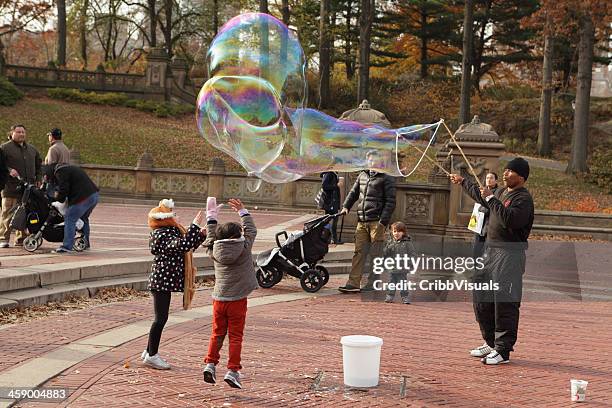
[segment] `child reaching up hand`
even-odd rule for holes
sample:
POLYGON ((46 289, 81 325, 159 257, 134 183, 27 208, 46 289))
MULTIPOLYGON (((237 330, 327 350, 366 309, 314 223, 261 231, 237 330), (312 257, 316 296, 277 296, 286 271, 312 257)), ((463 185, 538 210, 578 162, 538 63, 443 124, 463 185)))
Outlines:
POLYGON ((203 373, 204 381, 208 383, 216 383, 216 376, 215 367, 219 363, 220 353, 225 336, 229 334, 229 358, 227 366, 228 371, 223 380, 233 388, 243 388, 240 382, 241 356, 242 342, 247 309, 247 297, 258 285, 254 271, 252 256, 252 248, 257 232, 253 219, 240 200, 236 199, 229 199, 229 205, 241 216, 241 223, 231 222, 218 225, 217 220, 219 207, 214 197, 209 197, 207 204, 207 238, 203 245, 214 262, 215 284, 212 296, 213 300, 213 319, 212 332, 209 343, 207 355, 205 359, 206 366, 203 373))

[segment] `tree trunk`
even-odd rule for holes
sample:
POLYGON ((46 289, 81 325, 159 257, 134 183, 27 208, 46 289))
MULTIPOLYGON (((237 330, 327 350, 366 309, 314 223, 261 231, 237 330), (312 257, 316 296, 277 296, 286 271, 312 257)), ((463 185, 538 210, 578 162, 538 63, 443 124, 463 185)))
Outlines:
POLYGON ((592 74, 593 57, 594 35, 594 28, 592 18, 588 13, 580 17, 580 36, 579 47, 576 98, 574 118, 574 130, 573 134, 570 160, 567 169, 568 173, 588 172, 587 161, 588 133, 589 127, 590 97, 592 74))
POLYGON ((352 27, 351 23, 352 15, 352 0, 347 0, 346 17, 346 32, 345 55, 345 66, 347 78, 348 80, 352 80, 354 75, 353 62, 352 55, 351 57, 352 45, 351 41, 352 35, 352 27))
POLYGON ((427 59, 427 38, 426 34, 427 20, 427 15, 424 9, 420 11, 421 17, 421 37, 420 70, 420 75, 423 80, 428 76, 427 59))
POLYGON ((150 31, 149 36, 150 44, 149 44, 152 48, 157 46, 157 39, 156 35, 157 31, 157 19, 156 4, 156 0, 148 0, 149 28, 150 31))
POLYGON ((358 103, 368 98, 369 90, 370 48, 371 31, 373 16, 375 5, 375 0, 361 0, 361 13, 359 21, 360 27, 360 35, 359 42, 360 46, 359 59, 359 66, 357 102, 358 103))
POLYGON ((282 20, 285 25, 289 26, 290 21, 290 17, 289 0, 282 0, 282 7, 281 11, 282 15, 282 20))
POLYGON ((473 44, 473 0, 466 0, 465 5, 463 31, 463 46, 462 69, 461 96, 459 121, 459 125, 470 122, 470 103, 471 81, 471 60, 473 44))
POLYGON ((89 6, 89 0, 84 0, 82 5, 82 9, 80 10, 79 21, 80 52, 83 65, 83 69, 87 68, 88 57, 87 56, 87 13, 89 6))
POLYGON ((216 36, 218 32, 219 20, 219 15, 218 17, 219 11, 218 4, 218 0, 213 0, 213 35, 216 36))
POLYGON ((164 36, 168 57, 168 58, 172 58, 173 54, 172 37, 172 32, 173 10, 173 0, 165 0, 165 25, 164 36))
POLYGON ((319 49, 320 62, 319 67, 319 93, 320 97, 319 104, 319 109, 328 107, 330 100, 330 49, 329 26, 329 16, 330 0, 321 0, 320 9, 320 26, 319 49))
POLYGON ((66 36, 67 38, 66 29, 66 4, 65 0, 56 0, 57 10, 58 14, 57 31, 57 65, 63 67, 66 65, 66 36))
POLYGON ((262 13, 269 14, 268 1, 266 0, 259 0, 259 12, 262 13))
MULTIPOLYGON (((551 33, 546 33, 545 38, 543 64, 543 80, 541 100, 539 120, 539 128, 537 146, 538 154, 542 156, 550 156, 551 152, 550 143, 550 127, 551 113, 552 91, 552 79, 553 67, 552 54, 553 46, 551 33)), ((549 26, 550 19, 547 19, 547 26, 549 26)), ((548 32, 551 27, 547 27, 548 32)))

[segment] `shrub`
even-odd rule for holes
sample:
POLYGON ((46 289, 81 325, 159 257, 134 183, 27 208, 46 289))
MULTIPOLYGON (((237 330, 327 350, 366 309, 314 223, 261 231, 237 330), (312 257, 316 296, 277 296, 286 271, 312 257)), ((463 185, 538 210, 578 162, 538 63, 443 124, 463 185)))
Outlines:
POLYGON ((604 148, 605 149, 599 149, 594 151, 591 159, 589 168, 590 172, 585 175, 585 179, 589 182, 598 186, 609 194, 612 193, 612 150, 604 148))
POLYGON ((530 86, 526 85, 495 85, 482 89, 482 97, 486 99, 491 99, 499 101, 521 99, 530 99, 539 97, 539 91, 530 86))
POLYGON ((76 89, 59 88, 48 89, 48 94, 51 98, 64 100, 81 103, 91 104, 129 107, 154 114, 159 117, 177 116, 192 112, 195 107, 185 104, 174 104, 166 102, 160 102, 148 100, 130 99, 126 94, 116 93, 100 93, 80 91, 76 89))
POLYGON ((0 105, 7 106, 13 106, 19 100, 23 97, 23 93, 18 90, 13 84, 4 77, 0 77, 0 105))

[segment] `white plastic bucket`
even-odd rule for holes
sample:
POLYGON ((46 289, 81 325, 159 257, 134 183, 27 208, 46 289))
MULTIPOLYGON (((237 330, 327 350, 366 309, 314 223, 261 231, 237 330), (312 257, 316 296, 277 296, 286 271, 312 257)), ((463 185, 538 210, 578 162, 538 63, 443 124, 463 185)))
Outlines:
POLYGON ((357 387, 373 387, 378 385, 379 381, 380 358, 383 341, 380 337, 364 335, 352 335, 341 337, 341 343, 343 347, 343 362, 344 384, 348 386, 357 387))

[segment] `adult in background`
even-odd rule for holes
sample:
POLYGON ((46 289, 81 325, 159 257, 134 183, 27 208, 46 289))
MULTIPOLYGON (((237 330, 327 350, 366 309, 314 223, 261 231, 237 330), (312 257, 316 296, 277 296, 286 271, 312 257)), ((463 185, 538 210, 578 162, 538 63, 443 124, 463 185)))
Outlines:
MULTIPOLYGON (((62 140, 62 131, 58 128, 54 128, 47 134, 50 147, 45 158, 44 163, 46 165, 54 163, 57 164, 70 164, 70 152, 69 150, 62 140)), ((56 186, 51 180, 47 180, 47 194, 50 199, 54 197, 56 186)))
POLYGON ((74 242, 76 230, 76 223, 80 218, 84 224, 82 231, 86 242, 85 250, 90 248, 90 232, 89 217, 97 204, 99 199, 99 189, 82 168, 77 166, 62 164, 57 165, 52 163, 46 166, 45 172, 47 176, 57 184, 57 190, 54 197, 56 201, 63 202, 67 199, 67 206, 64 216, 64 237, 63 244, 53 252, 56 253, 69 253, 73 251, 74 242))
MULTIPOLYGON (((0 194, 4 188, 5 185, 8 178, 8 169, 6 166, 4 158, 2 153, 0 150, 0 194)), ((0 209, 2 208, 0 203, 0 209)))
MULTIPOLYGON (((341 292, 350 293, 373 290, 373 283, 375 276, 372 270, 368 271, 368 277, 367 284, 361 289, 360 284, 366 259, 369 253, 373 259, 382 255, 385 239, 385 232, 395 208, 395 180, 392 176, 372 170, 364 170, 358 176, 351 190, 344 201, 342 213, 347 214, 355 202, 359 199, 357 207, 358 222, 355 233, 355 247, 350 274, 346 285, 338 288, 341 292)), ((369 151, 366 156, 367 166, 371 169, 380 168, 383 160, 377 151, 369 151)))
MULTIPOLYGON (((476 200, 481 206, 479 210, 484 213, 484 220, 481 234, 477 233, 474 234, 473 253, 473 258, 475 259, 482 256, 484 252, 484 246, 486 238, 490 212, 484 201, 484 203, 480 200, 476 200)), ((497 174, 493 172, 487 172, 485 179, 485 185, 494 195, 498 188, 498 183, 497 185, 498 178, 497 174)), ((474 184, 471 184, 472 191, 470 192, 470 196, 476 197, 480 197, 480 192, 478 186, 474 184)))
MULTIPOLYGON (((41 167, 42 161, 40 155, 36 148, 26 142, 26 128, 21 124, 12 126, 9 135, 9 140, 0 146, 0 151, 4 159, 5 165, 8 169, 8 178, 2 192, 2 211, 0 215, 0 248, 8 248, 11 232, 10 223, 12 216, 12 208, 17 205, 22 193, 17 189, 20 183, 18 178, 32 184, 40 184, 42 177, 41 167)), ((22 246, 26 234, 25 231, 16 231, 15 246, 22 246)))
POLYGON ((477 190, 471 182, 456 174, 451 174, 450 178, 453 183, 460 184, 473 199, 485 203, 490 212, 484 258, 484 268, 476 271, 473 279, 476 284, 492 281, 500 286, 498 290, 473 290, 475 315, 485 343, 481 346, 471 350, 470 354, 475 357, 480 357, 483 364, 494 365, 509 363, 510 354, 517 339, 519 318, 519 311, 522 294, 522 279, 525 269, 525 253, 527 242, 534 221, 534 204, 530 193, 524 186, 529 174, 529 163, 522 158, 515 158, 506 165, 503 175, 506 188, 500 188, 494 193, 487 187, 477 190))
MULTIPOLYGON (((336 172, 331 171, 321 173, 322 187, 323 193, 321 199, 320 208, 324 210, 326 214, 335 214, 340 211, 340 197, 339 178, 336 172)), ((332 244, 341 244, 338 238, 337 231, 337 226, 338 218, 334 218, 331 229, 332 235, 332 244)))

